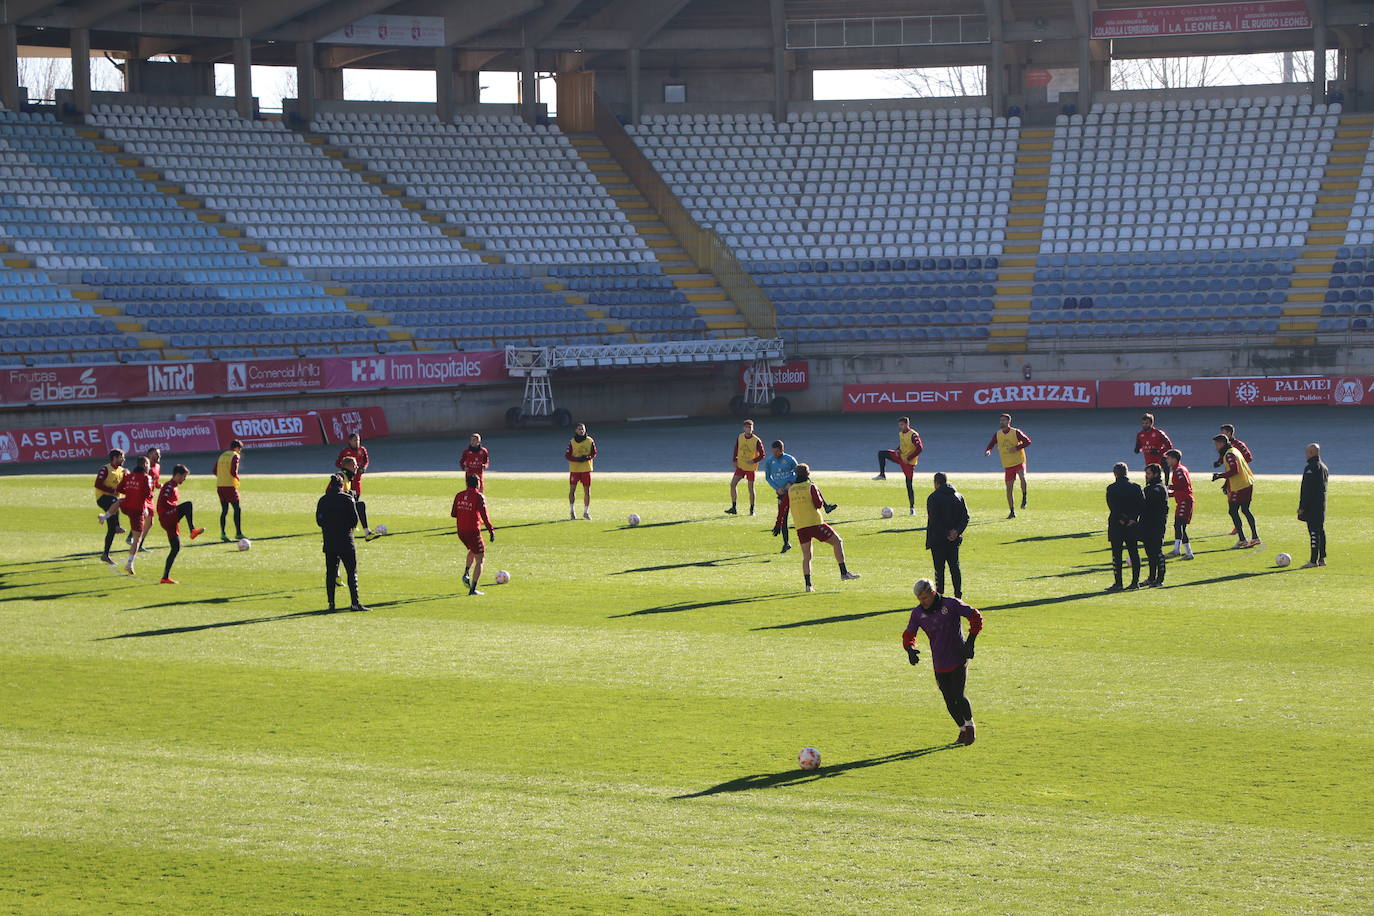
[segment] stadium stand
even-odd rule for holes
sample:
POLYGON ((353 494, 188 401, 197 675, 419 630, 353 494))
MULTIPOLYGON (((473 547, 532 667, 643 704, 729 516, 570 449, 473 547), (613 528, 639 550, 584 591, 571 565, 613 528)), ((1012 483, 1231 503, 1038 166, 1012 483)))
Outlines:
POLYGON ((997 262, 1005 240, 1019 119, 994 118, 986 108, 797 113, 781 124, 761 114, 654 115, 627 129, 699 223, 718 232, 736 251, 777 305, 783 336, 796 341, 889 339, 894 328, 903 340, 987 338, 997 262))
POLYGON ((1061 116, 1053 142, 1042 235, 1031 303, 1030 338, 1057 339, 1277 334, 1295 264, 1306 243, 1338 121, 1339 106, 1313 105, 1306 96, 1263 98, 1162 99, 1096 105, 1087 115, 1061 116))

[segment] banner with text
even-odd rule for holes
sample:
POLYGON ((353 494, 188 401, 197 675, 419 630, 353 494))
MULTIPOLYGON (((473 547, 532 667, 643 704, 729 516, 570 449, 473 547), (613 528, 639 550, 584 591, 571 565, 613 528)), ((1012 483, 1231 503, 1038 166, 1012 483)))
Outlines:
POLYGON ((322 409, 318 413, 326 443, 344 443, 351 434, 358 433, 363 441, 388 435, 389 431, 384 408, 373 407, 322 409))
MULTIPOLYGON (((809 386, 809 363, 805 361, 791 361, 772 368, 774 389, 778 391, 795 391, 806 390, 809 386)), ((739 391, 746 391, 755 371, 751 364, 741 365, 739 372, 739 391)))
POLYGON ((1308 377, 1235 379, 1230 381, 1230 406, 1323 405, 1356 406, 1364 404, 1374 406, 1374 377, 1347 377, 1314 376, 1308 377))
POLYGON ((1256 0, 1251 2, 1122 9, 1099 9, 1092 13, 1091 37, 1095 39, 1115 39, 1282 30, 1312 29, 1312 23, 1305 0, 1256 0))
POLYGON ((130 454, 146 452, 150 448, 157 447, 165 453, 212 451, 222 447, 214 423, 207 419, 160 421, 142 423, 110 424, 103 426, 104 437, 109 449, 119 448, 130 454))
POLYGON ((97 425, 74 427, 51 427, 4 431, 0 431, 0 463, 17 462, 38 462, 97 457, 104 458, 110 449, 106 442, 102 427, 97 425))
POLYGON ((271 412, 197 416, 192 419, 209 419, 214 423, 219 441, 225 444, 236 439, 242 442, 246 448, 266 448, 323 444, 324 440, 318 415, 312 412, 271 412))
POLYGON ((1096 383, 1092 381, 1022 384, 964 383, 846 384, 843 390, 843 412, 894 412, 987 409, 1090 408, 1096 405, 1096 383))
POLYGON ((1225 379, 1194 379, 1190 380, 1126 380, 1098 381, 1097 386, 1097 406, 1105 408, 1126 408, 1228 406, 1231 384, 1225 379))
POLYGON ((16 368, 0 370, 0 406, 48 406, 133 400, 171 400, 226 396, 244 397, 345 390, 353 391, 389 388, 448 387, 465 384, 488 384, 508 381, 502 351, 442 354, 416 353, 363 356, 183 363, 16 368))

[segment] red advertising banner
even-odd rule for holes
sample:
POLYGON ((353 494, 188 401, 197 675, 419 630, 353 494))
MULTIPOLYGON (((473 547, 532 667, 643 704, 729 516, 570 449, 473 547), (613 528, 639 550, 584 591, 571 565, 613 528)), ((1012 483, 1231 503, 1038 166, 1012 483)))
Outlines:
POLYGON ((104 437, 110 449, 118 448, 132 454, 144 452, 150 448, 156 447, 167 453, 213 451, 222 447, 215 425, 208 417, 204 419, 159 421, 140 423, 110 424, 103 427, 104 437))
POLYGON ((102 427, 98 425, 73 427, 53 427, 6 431, 0 431, 0 462, 35 462, 98 457, 104 458, 110 449, 106 442, 102 427))
POLYGON ((844 386, 842 411, 849 412, 930 411, 984 409, 1090 408, 1096 406, 1096 383, 1090 380, 1055 383, 1019 383, 1013 384, 965 383, 851 384, 844 386))
MULTIPOLYGON (((806 390, 809 386, 809 361, 791 361, 772 369, 774 388, 779 391, 795 391, 806 390)), ((752 365, 741 365, 739 373, 739 391, 746 390, 755 370, 752 365)))
POLYGON ((1374 405, 1374 377, 1347 377, 1312 376, 1305 377, 1230 379, 1230 406, 1323 405, 1338 405, 1345 406, 1374 405))
POLYGON ((344 443, 351 434, 358 433, 364 441, 374 438, 383 437, 390 433, 383 407, 370 407, 325 409, 318 411, 326 443, 344 443))
POLYGON ((224 443, 237 439, 248 448, 271 448, 276 447, 323 444, 324 440, 318 415, 313 412, 283 412, 245 413, 226 415, 202 415, 194 419, 208 419, 214 423, 218 440, 224 443))
POLYGON ((1230 383, 1223 379, 1192 379, 1188 380, 1128 380, 1098 381, 1097 386, 1097 406, 1105 408, 1154 407, 1179 407, 1228 406, 1230 394, 1230 383))
POLYGON ((1312 22, 1304 0, 1256 0, 1251 2, 1122 9, 1100 9, 1093 12, 1091 37, 1095 39, 1114 39, 1281 30, 1312 29, 1312 22))
POLYGON ((166 400, 229 396, 249 397, 307 392, 393 388, 445 387, 466 384, 488 384, 508 381, 502 351, 442 354, 415 353, 366 356, 212 362, 18 368, 0 370, 0 406, 63 405, 131 400, 166 400))

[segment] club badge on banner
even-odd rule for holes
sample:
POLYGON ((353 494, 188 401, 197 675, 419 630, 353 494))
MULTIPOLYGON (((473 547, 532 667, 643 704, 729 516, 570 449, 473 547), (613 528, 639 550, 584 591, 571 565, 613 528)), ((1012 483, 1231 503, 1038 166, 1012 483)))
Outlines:
POLYGON ((370 407, 325 409, 318 412, 326 443, 345 443, 349 435, 356 433, 365 441, 370 439, 383 437, 389 434, 389 430, 384 409, 380 407, 370 407))
POLYGON ((103 427, 105 439, 111 449, 118 448, 130 453, 141 453, 154 446, 168 453, 212 451, 222 447, 214 423, 208 419, 196 419, 127 424, 110 424, 103 427))
POLYGON ((1230 399, 1232 406, 1325 405, 1349 406, 1374 405, 1374 377, 1356 377, 1311 376, 1307 377, 1234 379, 1230 381, 1230 399))
POLYGON ((69 427, 53 427, 0 431, 0 462, 40 462, 99 457, 104 457, 110 448, 100 425, 69 427))

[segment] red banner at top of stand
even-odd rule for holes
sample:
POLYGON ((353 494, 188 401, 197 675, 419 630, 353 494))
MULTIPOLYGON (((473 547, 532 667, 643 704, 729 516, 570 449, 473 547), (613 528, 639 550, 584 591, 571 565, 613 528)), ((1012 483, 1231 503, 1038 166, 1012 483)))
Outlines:
POLYGON ((1261 31, 1312 29, 1312 22, 1305 0, 1258 0, 1250 2, 1119 9, 1099 9, 1092 13, 1091 37, 1095 39, 1116 39, 1215 34, 1261 31))

